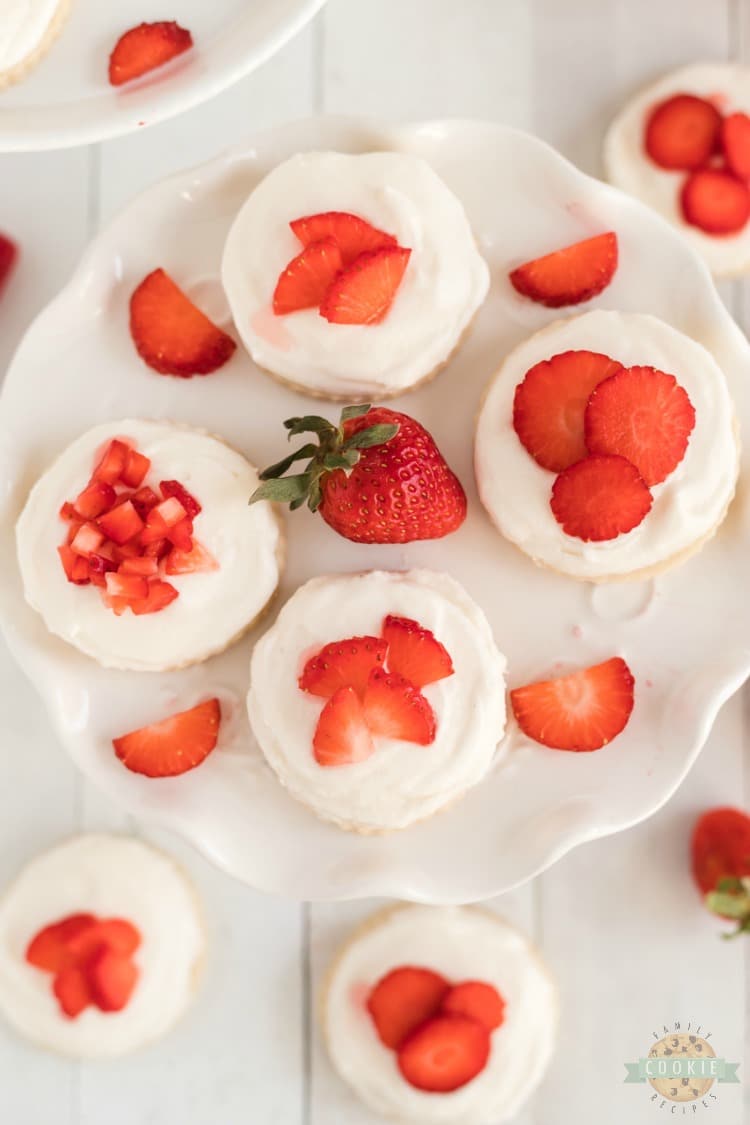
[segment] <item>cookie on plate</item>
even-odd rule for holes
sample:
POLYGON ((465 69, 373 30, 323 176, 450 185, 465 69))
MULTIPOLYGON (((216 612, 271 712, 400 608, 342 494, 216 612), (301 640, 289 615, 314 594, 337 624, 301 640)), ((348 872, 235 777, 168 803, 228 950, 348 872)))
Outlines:
POLYGON ((68 16, 73 0, 4 0, 0 22, 0 90, 22 80, 45 55, 56 39, 68 16))

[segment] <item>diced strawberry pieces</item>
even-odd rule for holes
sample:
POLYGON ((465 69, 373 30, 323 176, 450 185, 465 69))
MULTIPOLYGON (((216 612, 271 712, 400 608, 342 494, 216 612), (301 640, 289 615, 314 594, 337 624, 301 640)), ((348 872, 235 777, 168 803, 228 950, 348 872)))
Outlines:
POLYGON ((26 948, 25 958, 28 963, 40 969, 55 973, 71 963, 70 943, 81 933, 89 929, 96 924, 96 916, 86 913, 78 913, 46 926, 35 935, 26 948))
POLYGON ((130 449, 128 453, 125 465, 121 475, 122 482, 129 487, 136 489, 140 487, 148 472, 151 464, 151 460, 134 449, 130 449))
POLYGON ((192 551, 193 545, 193 525, 191 519, 185 518, 169 529, 167 533, 168 538, 175 548, 183 552, 188 553, 192 551))
POLYGON ((95 519, 108 510, 114 505, 117 499, 117 494, 111 484, 102 481, 94 480, 79 494, 75 502, 75 513, 84 520, 91 520, 95 519))
POLYGON ((140 557, 141 553, 141 548, 137 540, 131 540, 130 542, 119 545, 111 544, 112 558, 118 565, 126 559, 140 557))
POLYGON ((120 479, 125 468, 130 450, 128 445, 118 439, 114 439, 108 445, 99 463, 96 467, 93 474, 93 480, 112 485, 116 484, 120 479))
POLYGON ((273 296, 273 310, 276 315, 284 315, 308 308, 317 308, 324 299, 334 280, 343 268, 342 255, 336 242, 330 237, 311 243, 287 265, 280 275, 273 296))
POLYGON ((379 249, 385 246, 396 246, 396 238, 378 229, 360 217, 350 213, 333 211, 321 213, 296 219, 290 223, 291 229, 305 247, 325 239, 333 239, 340 251, 343 265, 348 266, 362 253, 379 249))
POLYGON ((475 1020, 491 1032, 503 1023, 505 1011, 505 1001, 497 990, 491 985, 482 981, 471 980, 457 984, 448 990, 441 1002, 441 1011, 450 1014, 462 1015, 475 1020))
POLYGON ((92 584, 96 585, 102 588, 106 588, 106 574, 111 571, 117 569, 113 560, 101 554, 93 554, 88 558, 89 574, 92 584))
POLYGON ((712 102, 691 94, 677 94, 655 106, 651 111, 646 122, 644 142, 649 157, 660 167, 671 170, 690 170, 702 167, 716 151, 721 127, 721 115, 712 102))
POLYGON ((389 615, 384 622, 382 636, 388 647, 387 663, 389 672, 398 674, 418 688, 451 676, 454 670, 451 658, 445 647, 437 640, 432 632, 411 619, 389 615))
POLYGON ((130 303, 130 328, 132 337, 139 355, 150 367, 160 373, 186 377, 208 374, 218 369, 230 359, 236 349, 234 340, 210 321, 188 298, 163 269, 156 269, 141 282, 132 295, 130 303))
POLYGON ((90 583, 90 573, 88 561, 83 557, 76 555, 71 570, 71 580, 74 584, 81 585, 86 585, 90 583))
POLYGON ((167 528, 171 528, 185 518, 187 514, 185 509, 180 502, 174 495, 160 502, 153 511, 163 522, 167 528))
POLYGON ((183 574, 214 571, 219 569, 219 564, 206 548, 194 540, 190 551, 183 551, 175 547, 170 550, 166 558, 165 573, 169 575, 178 575, 183 574))
POLYGON ((138 980, 139 972, 137 967, 130 957, 115 951, 105 946, 93 957, 87 969, 86 975, 93 1001, 102 1011, 109 1012, 120 1011, 125 1008, 132 995, 138 980))
POLYGON ((693 877, 702 894, 706 895, 716 890, 723 879, 750 879, 750 816, 740 809, 729 807, 719 807, 707 811, 699 819, 694 828, 691 845, 693 877))
POLYGON ((159 564, 157 559, 152 557, 142 557, 136 556, 122 561, 117 568, 118 573, 122 575, 134 575, 146 578, 152 577, 158 574, 159 570, 159 564))
POLYGON ((55 977, 53 984, 53 992, 64 1015, 70 1019, 76 1019, 93 1001, 92 992, 87 974, 80 968, 71 965, 60 970, 55 977))
POLYGON ((145 615, 162 611, 170 605, 178 596, 178 592, 174 586, 167 582, 159 580, 154 580, 149 583, 146 599, 131 601, 130 607, 136 616, 145 615))
POLYGON ((511 283, 518 292, 536 302, 552 308, 578 304, 591 299, 603 291, 611 282, 618 265, 618 243, 616 232, 608 232, 576 243, 519 266, 509 274, 511 283))
POLYGON ((744 181, 750 180, 750 117, 746 113, 734 113, 723 119, 721 126, 721 146, 727 166, 732 173, 744 181))
POLYGON ((158 510, 158 505, 147 514, 145 525, 140 537, 140 544, 145 547, 157 540, 166 538, 170 530, 158 510))
POLYGON ((142 519, 145 520, 148 514, 159 502, 159 497, 154 490, 147 486, 139 488, 132 496, 131 500, 142 519))
POLYGON ((144 524, 132 502, 128 500, 100 516, 98 520, 98 525, 107 537, 120 547, 134 539, 144 529, 144 524))
POLYGON ((331 323, 364 325, 380 323, 386 317, 404 277, 412 250, 396 246, 386 246, 360 255, 337 276, 320 305, 320 314, 331 323))
POLYGON ((695 411, 689 398, 674 376, 650 367, 633 367, 622 370, 601 382, 592 394, 585 411, 585 440, 590 453, 621 455, 635 465, 647 485, 652 486, 661 482, 674 471, 685 455, 695 422, 695 411))
POLYGON ((514 399, 513 426, 523 446, 536 462, 544 468, 557 473, 587 456, 584 432, 584 416, 587 403, 594 389, 605 379, 623 369, 622 365, 604 354, 581 349, 558 354, 532 366, 516 389, 514 399))
POLYGON ((79 514, 72 503, 66 500, 62 505, 59 512, 59 517, 67 522, 77 519, 79 514))
POLYGON ((72 540, 70 545, 73 552, 84 557, 88 557, 96 552, 104 540, 104 535, 100 529, 95 525, 91 523, 83 523, 72 540))
POLYGON ((566 469, 557 477, 553 485, 551 499, 552 512, 566 534, 587 541, 606 541, 628 532, 640 524, 651 509, 653 500, 649 489, 635 466, 623 457, 611 455, 592 455, 566 469))
POLYGON ((149 591, 149 585, 145 578, 138 575, 123 573, 119 572, 107 572, 105 579, 106 589, 109 596, 114 597, 120 597, 130 600, 141 600, 147 598, 149 591))
POLYGON ((0 232, 0 292, 1 294, 17 260, 18 254, 18 248, 15 242, 5 235, 0 232))
POLYGON ((736 234, 744 228, 750 218, 750 189, 747 184, 728 171, 716 168, 706 168, 693 172, 684 183, 680 198, 683 216, 686 222, 701 229, 709 234, 718 236, 736 234))
POLYGON ((436 718, 428 701, 414 685, 396 673, 388 673, 376 668, 369 676, 363 699, 364 720, 372 735, 415 743, 421 745, 428 745, 434 741, 436 732, 436 718))
POLYGON ((611 742, 626 726, 634 705, 634 677, 623 658, 616 657, 597 665, 552 680, 535 683, 511 691, 510 698, 516 721, 528 737, 550 748, 578 752, 594 751, 611 742))
POLYGON ((143 551, 144 557, 152 557, 159 559, 166 557, 173 549, 171 542, 165 538, 161 537, 159 538, 149 539, 148 543, 144 546, 143 551))
POLYGON ((57 550, 68 581, 73 582, 73 569, 77 557, 69 545, 66 544, 58 546, 57 550))
POLYGON ((363 761, 373 753, 374 747, 364 716, 362 702, 354 689, 348 685, 338 689, 325 705, 319 717, 313 740, 314 756, 319 765, 326 767, 342 766, 363 761))
POLYGON ((370 674, 374 668, 383 666, 387 647, 386 641, 378 637, 362 636, 329 643, 307 661, 298 682, 302 690, 323 698, 330 698, 342 687, 352 687, 361 698, 364 693, 370 674))
POLYGON ((172 497, 176 498, 180 503, 186 514, 191 519, 195 519, 198 514, 202 511, 202 507, 195 497, 178 481, 174 480, 162 480, 159 485, 162 496, 165 499, 172 497))
POLYGON ((144 22, 126 31, 118 40, 110 55, 108 71, 110 85, 117 86, 129 82, 164 64, 192 47, 193 41, 190 31, 182 27, 174 21, 158 21, 149 23, 144 22))
POLYGON ((405 1080, 419 1090, 436 1093, 448 1093, 464 1086, 478 1075, 485 1068, 490 1052, 490 1037, 486 1028, 474 1020, 461 1015, 437 1015, 420 1025, 404 1042, 398 1054, 398 1067, 405 1080))
POLYGON ((130 600, 122 596, 117 597, 108 595, 105 590, 102 595, 105 605, 117 616, 122 616, 127 610, 131 609, 132 604, 130 600))
POLYGON ((221 713, 219 700, 214 698, 187 710, 113 740, 116 755, 129 770, 150 777, 177 776, 201 764, 217 744, 221 713))
POLYGON ((375 1025, 380 1040, 386 1047, 398 1050, 409 1034, 425 1021, 436 1015, 449 989, 449 984, 441 975, 425 968, 402 966, 391 971, 379 980, 370 993, 367 1002, 367 1007, 375 1025))

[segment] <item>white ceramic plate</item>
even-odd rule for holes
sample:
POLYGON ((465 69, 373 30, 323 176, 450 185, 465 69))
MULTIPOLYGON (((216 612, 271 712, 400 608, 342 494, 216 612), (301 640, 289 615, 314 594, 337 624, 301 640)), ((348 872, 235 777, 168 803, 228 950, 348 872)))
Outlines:
POLYGON ((323 5, 325 0, 186 0, 172 0, 166 14, 155 9, 153 0, 72 0, 71 14, 48 54, 24 81, 0 93, 0 151, 41 150, 91 143, 157 123, 213 97, 267 60, 304 26, 323 5), (159 70, 117 90, 106 80, 109 53, 122 32, 140 22, 172 18, 192 32, 195 47, 159 70))
POLYGON ((471 470, 473 422, 483 388, 507 349, 556 315, 517 296, 506 279, 509 266, 608 227, 618 230, 622 260, 613 284, 592 305, 656 313, 709 347, 726 373, 743 426, 750 430, 749 347, 717 297, 706 269, 665 221, 630 198, 581 174, 540 141, 497 125, 447 121, 393 129, 339 118, 287 125, 205 165, 162 182, 137 199, 94 242, 70 284, 33 324, 11 364, 0 404, 0 609, 9 645, 42 695, 63 744, 84 772, 133 813, 181 832, 228 872, 257 887, 299 898, 337 899, 379 894, 437 902, 478 900, 509 888, 542 870, 574 845, 624 828, 654 812, 672 793, 698 754, 721 703, 741 685, 750 670, 750 600, 745 596, 750 519, 744 482, 720 535, 687 565, 654 583, 593 588, 538 569, 497 534, 477 501, 471 470), (239 352, 223 370, 187 381, 155 375, 138 360, 128 334, 126 301, 144 273, 162 264, 223 321, 228 311, 217 281, 223 238, 240 204, 261 175, 293 152, 309 148, 400 149, 424 155, 462 199, 493 275, 492 292, 467 343, 435 383, 397 404, 426 423, 469 492, 470 514, 462 530, 444 540, 398 548, 349 544, 304 510, 289 518, 290 557, 283 595, 314 574, 423 564, 453 573, 483 606, 509 662, 511 687, 563 665, 584 665, 622 652, 637 677, 637 702, 628 730, 611 745, 593 754, 561 753, 533 745, 511 730, 509 752, 495 770, 457 806, 408 831, 384 837, 359 837, 325 825, 284 793, 253 744, 244 712, 251 639, 200 667, 165 675, 108 672, 48 634, 40 618, 23 603, 12 526, 36 477, 69 441, 98 421, 136 415, 178 419, 223 435, 260 465, 276 459, 283 444, 281 421, 319 405, 278 386, 239 352), (111 738, 217 691, 231 716, 218 750, 198 769, 177 779, 154 782, 127 772, 112 754, 111 738))

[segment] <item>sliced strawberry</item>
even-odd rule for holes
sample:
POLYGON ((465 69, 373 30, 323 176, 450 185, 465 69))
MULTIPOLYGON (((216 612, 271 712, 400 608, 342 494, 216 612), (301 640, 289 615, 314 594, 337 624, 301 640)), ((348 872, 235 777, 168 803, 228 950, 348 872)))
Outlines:
POLYGON ((534 365, 515 390, 513 424, 521 443, 539 465, 554 472, 560 472, 588 455, 584 437, 584 416, 586 405, 593 391, 599 383, 622 369, 622 365, 605 354, 582 350, 561 353, 534 365))
POLYGON ((451 676, 454 670, 451 658, 445 647, 437 640, 432 632, 411 619, 389 615, 384 621, 382 636, 388 647, 388 670, 401 676, 418 688, 451 676))
POLYGON ((137 616, 145 615, 161 611, 168 607, 179 595, 175 587, 167 582, 159 580, 152 580, 148 586, 148 593, 145 599, 132 601, 130 607, 133 613, 137 616))
POLYGON ((461 1015, 439 1015, 426 1021, 407 1037, 398 1054, 398 1067, 405 1080, 415 1088, 429 1092, 446 1093, 459 1089, 477 1076, 485 1068, 490 1052, 490 1039, 488 1030, 480 1023, 461 1015))
POLYGON ((498 991, 491 985, 482 981, 471 980, 460 983, 450 988, 441 1002, 441 1011, 449 1014, 462 1015, 475 1020, 491 1032, 503 1023, 505 1010, 505 1001, 498 991))
POLYGON ((162 496, 165 500, 171 497, 177 498, 185 512, 190 519, 194 519, 202 511, 202 507, 195 497, 178 481, 174 480, 162 480, 159 485, 162 496))
POLYGON ((385 246, 396 246, 396 239, 357 216, 350 213, 331 211, 296 219, 290 223, 291 229, 305 247, 325 239, 333 239, 339 248, 344 266, 348 266, 362 253, 379 249, 385 246))
POLYGON ((280 275, 273 296, 273 311, 277 316, 319 306, 328 292, 334 280, 343 267, 341 252, 336 242, 330 237, 310 244, 286 266, 280 275))
POLYGON ((704 896, 717 890, 721 881, 727 879, 750 879, 750 816, 742 810, 730 807, 719 807, 707 811, 699 819, 694 828, 691 845, 693 878, 704 896))
POLYGON ((141 944, 142 939, 139 930, 126 919, 110 918, 95 921, 94 925, 89 927, 70 940, 68 950, 75 964, 82 968, 86 969, 93 956, 104 947, 124 956, 132 956, 141 944))
POLYGON ((161 66, 193 46, 192 34, 173 21, 159 21, 150 23, 143 23, 128 30, 120 37, 110 55, 108 72, 110 85, 119 86, 161 66))
POLYGON ((529 738, 551 748, 572 751, 594 751, 606 745, 625 728, 634 705, 634 677, 623 658, 616 657, 599 664, 556 679, 531 684, 511 691, 510 696, 514 715, 520 727, 529 738))
POLYGON ((702 167, 717 149, 722 116, 712 102, 691 94, 677 94, 655 106, 649 114, 645 127, 644 144, 649 157, 662 168, 673 170, 690 170, 702 167))
POLYGON ((183 551, 174 546, 166 557, 165 574, 170 575, 175 575, 219 570, 219 564, 206 548, 194 541, 191 551, 183 551))
POLYGON ((116 484, 120 479, 127 463, 130 450, 129 446, 118 439, 113 439, 107 446, 93 473, 92 480, 111 485, 116 484))
POLYGON ((141 485, 147 474, 151 465, 151 460, 134 449, 129 449, 125 465, 121 474, 121 479, 124 484, 131 488, 138 489, 141 485))
POLYGON ((320 306, 320 314, 330 322, 341 324, 379 324, 386 316, 401 284, 409 261, 411 250, 395 246, 387 246, 377 250, 365 252, 341 272, 330 287, 320 306))
POLYGON ((119 546, 127 543, 133 539, 143 530, 144 525, 135 507, 131 501, 125 501, 101 515, 98 520, 98 525, 107 537, 119 546))
POLYGON ((616 232, 608 232, 571 245, 521 265, 509 274, 511 282, 518 292, 536 302, 552 308, 578 304, 600 294, 610 283, 618 265, 618 243, 616 232))
POLYGON ((680 199, 683 216, 686 222, 699 228, 712 235, 731 235, 743 229, 750 218, 750 190, 747 184, 728 171, 716 168, 706 168, 692 173, 683 186, 680 199))
POLYGON ((148 595, 149 588, 147 580, 141 576, 124 573, 116 572, 107 572, 105 579, 105 584, 108 596, 119 597, 129 600, 138 600, 145 599, 148 595))
POLYGON ((434 742, 436 730, 436 721, 434 713, 428 701, 416 687, 397 673, 388 673, 376 668, 370 675, 364 694, 363 703, 365 721, 373 735, 425 745, 434 742))
POLYGON ((0 293, 2 292, 18 257, 18 248, 16 244, 4 234, 0 233, 0 293))
POLYGON ((744 181, 750 180, 750 116, 738 112, 725 117, 721 124, 721 146, 727 166, 731 172, 744 181))
POLYGON ((73 552, 84 557, 88 557, 97 552, 104 540, 104 535, 97 526, 91 523, 84 523, 80 527, 71 541, 70 545, 73 552))
POLYGON ((138 353, 147 364, 159 373, 187 377, 211 373, 227 362, 237 348, 234 340, 209 320, 189 299, 163 269, 156 269, 141 282, 130 298, 130 331, 138 353))
POLYGON ((156 576, 159 571, 159 564, 158 560, 152 557, 141 557, 137 556, 132 558, 126 558, 118 565, 117 570, 119 574, 140 576, 144 578, 148 578, 156 576))
POLYGON ((79 494, 75 502, 75 512, 85 520, 95 519, 108 510, 116 503, 117 495, 111 484, 102 481, 94 480, 79 494))
POLYGON ((102 1011, 109 1012, 120 1011, 125 1008, 132 995, 138 980, 139 972, 137 967, 130 957, 104 946, 92 958, 87 968, 86 973, 93 1001, 102 1011))
POLYGON ((374 668, 383 666, 387 647, 386 640, 370 636, 361 636, 335 642, 326 645, 307 661, 298 681, 300 689, 316 696, 329 699, 342 687, 351 686, 362 698, 370 675, 374 668))
POLYGON ((26 949, 25 958, 28 963, 36 967, 51 972, 56 973, 72 962, 70 945, 81 933, 92 928, 97 921, 94 915, 86 913, 77 913, 69 916, 40 930, 29 943, 26 949))
POLYGON ((598 385, 592 394, 585 411, 585 438, 587 447, 592 454, 615 454, 626 458, 637 468, 646 484, 651 486, 662 482, 684 458, 695 421, 695 411, 687 394, 672 375, 653 368, 641 366, 623 369, 598 385))
POLYGON ((553 485, 550 504, 554 515, 566 534, 587 541, 601 541, 610 540, 628 532, 641 523, 651 509, 652 497, 648 487, 635 466, 623 457, 611 455, 592 455, 571 466, 558 475, 553 485))
POLYGON ((61 969, 55 977, 53 984, 53 991, 63 1013, 68 1019, 75 1019, 94 1001, 87 974, 80 968, 71 965, 61 969))
POLYGON ((172 715, 161 721, 139 729, 113 740, 113 745, 117 756, 128 769, 149 777, 176 776, 200 765, 217 744, 221 713, 219 699, 212 698, 188 710, 172 715))
POLYGON ((326 767, 340 766, 363 761, 373 753, 374 747, 370 733, 365 722, 362 704, 355 690, 348 685, 338 689, 325 705, 319 717, 313 740, 314 756, 319 765, 326 767))
POLYGON ((449 983, 437 973, 425 968, 402 966, 391 971, 379 980, 370 993, 367 1002, 367 1007, 375 1025, 379 1038, 386 1047, 398 1050, 408 1035, 426 1020, 436 1015, 449 989, 449 983))

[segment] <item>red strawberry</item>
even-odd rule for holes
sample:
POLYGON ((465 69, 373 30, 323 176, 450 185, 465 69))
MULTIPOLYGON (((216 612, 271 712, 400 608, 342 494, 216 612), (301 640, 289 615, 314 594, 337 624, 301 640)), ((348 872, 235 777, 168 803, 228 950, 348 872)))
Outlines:
POLYGON ((320 240, 332 238, 339 247, 344 267, 350 265, 360 254, 387 246, 396 246, 396 238, 374 227, 363 219, 350 213, 333 211, 321 213, 297 219, 290 223, 291 229, 305 247, 320 240))
POLYGON ((363 253, 341 272, 330 287, 320 306, 320 314, 330 322, 340 324, 363 325, 380 323, 386 316, 400 286, 409 261, 411 250, 394 245, 363 253))
POLYGON ((428 701, 414 685, 396 673, 389 673, 376 669, 370 675, 365 691, 363 702, 365 723, 373 735, 425 745, 434 742, 436 730, 436 721, 434 713, 428 701))
POLYGON ((721 146, 728 169, 739 178, 746 181, 750 180, 750 116, 743 113, 734 113, 723 119, 721 126, 721 146))
POLYGON ((143 557, 136 556, 136 557, 124 559, 117 567, 118 573, 122 575, 134 575, 148 578, 156 576, 159 571, 159 565, 158 560, 152 557, 143 556, 143 557))
POLYGON ((93 998, 87 974, 81 969, 72 965, 62 968, 57 974, 53 982, 53 991, 63 1013, 68 1019, 75 1019, 93 1002, 93 998))
POLYGON ((237 348, 234 340, 209 320, 189 299, 163 269, 156 269, 139 284, 130 298, 130 331, 138 353, 150 367, 160 373, 186 377, 211 373, 227 362, 237 348))
POLYGON ((662 168, 673 170, 690 170, 703 167, 717 149, 722 116, 712 102, 690 94, 677 94, 655 106, 650 112, 645 125, 644 144, 649 157, 662 168))
POLYGON ((698 887, 704 895, 716 890, 720 882, 727 878, 739 879, 750 878, 750 816, 742 810, 730 807, 721 807, 708 810, 698 819, 693 832, 691 848, 693 876, 698 887))
POLYGON ((105 577, 105 586, 108 595, 113 598, 123 598, 129 601, 145 599, 148 595, 149 587, 146 578, 138 575, 123 573, 117 572, 108 572, 105 577))
POLYGON ((202 511, 202 507, 195 497, 178 481, 174 480, 162 480, 159 486, 163 499, 175 498, 179 501, 185 513, 190 519, 194 519, 202 511))
POLYGON ((113 745, 117 756, 129 770, 150 777, 177 776, 200 765, 216 746, 221 718, 220 700, 213 698, 185 711, 172 715, 161 721, 139 729, 113 740, 113 745))
POLYGON ((307 661, 298 681, 300 689, 316 696, 330 698, 342 687, 351 687, 362 697, 372 670, 383 665, 387 646, 386 641, 376 637, 364 636, 351 638, 327 644, 307 661))
POLYGON ((143 23, 126 31, 118 40, 109 58, 109 82, 114 86, 119 86, 159 67, 190 48, 193 44, 191 33, 173 21, 160 21, 151 23, 143 23))
POLYGON ((55 973, 71 963, 70 943, 80 934, 96 925, 96 919, 94 915, 86 913, 72 914, 66 918, 45 927, 37 933, 28 945, 25 954, 26 961, 38 968, 55 973))
POLYGON ((215 571, 219 569, 219 565, 207 549, 197 542, 193 542, 192 550, 184 551, 174 547, 169 552, 165 566, 165 574, 170 575, 215 571))
POLYGON ((311 243, 287 265, 280 275, 273 296, 273 310, 276 315, 283 315, 304 309, 320 306, 336 277, 343 268, 343 260, 338 244, 331 238, 324 238, 319 241, 311 243))
POLYGON ((95 468, 92 477, 92 481, 97 481, 112 486, 120 481, 125 468, 131 451, 129 446, 117 438, 109 442, 99 462, 95 468))
POLYGON ((164 609, 178 597, 178 591, 170 583, 158 580, 154 580, 149 583, 147 597, 142 600, 136 600, 129 605, 133 613, 137 616, 158 612, 164 609))
POLYGON ((415 620, 390 615, 385 618, 382 633, 383 639, 388 647, 388 670, 398 674, 418 688, 451 676, 454 670, 451 658, 445 647, 437 640, 432 632, 420 626, 415 620))
POLYGON ((85 969, 93 956, 104 947, 124 956, 132 956, 139 947, 142 940, 141 935, 137 928, 127 920, 118 918, 110 918, 97 921, 69 941, 68 948, 75 964, 85 969))
POLYGON ((313 748, 316 761, 322 766, 339 766, 363 761, 372 754, 374 748, 370 733, 365 722, 362 704, 355 690, 351 686, 340 687, 327 702, 320 715, 313 740, 313 748))
POLYGON ((99 548, 104 540, 104 535, 93 523, 83 523, 76 532, 71 542, 70 546, 74 553, 87 557, 97 552, 99 548))
POLYGON ((539 465, 554 472, 559 472, 587 456, 587 450, 584 438, 584 411, 592 392, 599 383, 622 369, 622 365, 604 354, 581 350, 558 354, 533 366, 515 390, 513 424, 521 443, 539 465))
POLYGON ((639 525, 651 509, 652 496, 636 467, 623 457, 610 455, 592 455, 564 470, 556 479, 552 487, 551 506, 555 518, 567 534, 586 541, 601 541, 613 539, 639 525))
POLYGON ((293 436, 310 431, 316 433, 321 447, 311 454, 310 444, 262 472, 263 484, 254 492, 251 502, 264 499, 290 503, 294 509, 306 501, 313 512, 319 509, 323 518, 338 534, 357 542, 380 543, 403 543, 420 539, 439 538, 456 530, 465 520, 467 501, 461 484, 446 463, 431 436, 413 417, 381 407, 360 406, 344 409, 339 427, 317 416, 290 419, 284 424, 293 436), (278 480, 298 459, 311 458, 302 474, 278 480))
POLYGON ((82 518, 87 520, 94 519, 111 508, 117 499, 117 494, 111 484, 97 480, 93 480, 78 496, 75 502, 75 512, 82 518))
POLYGON ((402 966, 391 971, 379 980, 370 993, 367 1002, 367 1007, 375 1025, 379 1038, 386 1047, 398 1050, 408 1035, 426 1020, 436 1015, 449 988, 448 982, 438 974, 422 967, 402 966))
POLYGON ((451 987, 442 1000, 441 1009, 443 1013, 466 1016, 479 1022, 490 1032, 500 1026, 504 1019, 505 1001, 493 986, 485 982, 470 980, 451 987))
POLYGON ((98 526, 111 541, 118 545, 126 544, 142 531, 144 525, 135 507, 131 501, 127 500, 101 515, 98 520, 98 526))
POLYGON ((131 448, 128 452, 125 466, 121 473, 120 478, 124 484, 131 488, 138 489, 141 485, 150 468, 151 464, 150 459, 140 453, 136 450, 131 448))
POLYGON ((720 236, 733 234, 743 229, 750 218, 750 190, 747 184, 729 172, 716 168, 705 168, 691 174, 683 186, 680 199, 683 216, 687 223, 698 227, 709 234, 720 236))
POLYGON ((16 244, 6 236, 0 233, 0 293, 1 293, 12 270, 16 261, 18 254, 18 248, 16 244))
POLYGON ((129 956, 116 952, 105 945, 91 960, 86 972, 93 1002, 104 1012, 116 1012, 125 1008, 136 986, 139 974, 138 968, 129 956))
POLYGON ((609 232, 576 243, 521 265, 510 273, 510 280, 518 292, 536 302, 552 308, 578 304, 600 294, 610 283, 618 265, 618 244, 616 232, 609 232))
POLYGON ((409 1084, 421 1090, 438 1093, 448 1093, 465 1085, 477 1076, 485 1067, 490 1053, 490 1039, 488 1030, 475 1020, 459 1015, 440 1015, 426 1021, 408 1036, 398 1053, 398 1065, 402 1075, 409 1084))
POLYGON ((529 738, 551 748, 573 751, 594 751, 606 745, 624 729, 632 711, 634 700, 634 678, 624 659, 616 657, 594 666, 551 680, 534 683, 511 691, 510 696, 514 715, 520 727, 529 738))
POLYGON ((674 470, 684 457, 695 422, 695 411, 686 392, 672 375, 649 367, 634 367, 621 370, 598 385, 591 396, 585 411, 585 438, 587 447, 592 454, 615 454, 626 458, 637 468, 646 484, 650 486, 660 483, 674 470))

